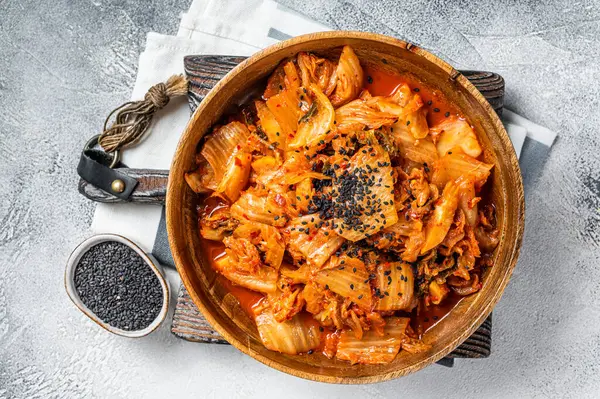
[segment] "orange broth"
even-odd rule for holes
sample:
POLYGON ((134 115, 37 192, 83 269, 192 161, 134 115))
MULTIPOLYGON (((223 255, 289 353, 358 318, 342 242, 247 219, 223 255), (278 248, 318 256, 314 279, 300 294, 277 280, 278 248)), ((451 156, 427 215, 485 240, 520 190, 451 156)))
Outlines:
POLYGON ((401 84, 407 84, 412 90, 420 95, 424 103, 424 107, 427 111, 427 121, 429 126, 435 125, 448 115, 459 115, 458 111, 446 101, 442 93, 427 87, 409 76, 393 75, 375 67, 369 66, 363 68, 365 79, 363 85, 369 92, 372 96, 389 96, 395 92, 401 84))

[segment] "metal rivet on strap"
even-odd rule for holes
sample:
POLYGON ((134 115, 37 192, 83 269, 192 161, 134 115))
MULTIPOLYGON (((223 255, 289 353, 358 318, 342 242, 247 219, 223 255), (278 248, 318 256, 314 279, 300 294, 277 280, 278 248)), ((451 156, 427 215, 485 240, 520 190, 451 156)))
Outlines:
POLYGON ((112 182, 111 187, 112 191, 116 192, 117 193, 122 193, 125 189, 125 184, 122 180, 118 179, 117 179, 112 182))

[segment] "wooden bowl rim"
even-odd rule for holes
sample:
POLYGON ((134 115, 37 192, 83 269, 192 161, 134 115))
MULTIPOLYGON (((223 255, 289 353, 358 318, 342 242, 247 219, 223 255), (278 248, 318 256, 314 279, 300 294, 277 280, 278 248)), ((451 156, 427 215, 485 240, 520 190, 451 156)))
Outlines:
MULTIPOLYGON (((517 224, 512 249, 507 245, 505 270, 495 292, 491 293, 489 298, 479 312, 477 317, 468 322, 468 327, 447 345, 423 360, 404 368, 377 375, 358 377, 336 377, 302 371, 272 360, 254 351, 235 336, 231 335, 207 309, 194 289, 188 289, 191 298, 207 320, 229 343, 239 350, 266 365, 295 376, 314 381, 344 384, 361 384, 388 381, 418 371, 446 356, 477 330, 490 313, 501 297, 513 272, 520 252, 524 228, 524 195, 522 179, 516 154, 512 145, 508 152, 507 168, 516 179, 513 183, 518 196, 518 208, 514 216, 523 222, 517 224)), ((457 70, 436 56, 420 47, 402 40, 379 34, 356 31, 326 31, 298 36, 268 47, 254 54, 236 66, 211 89, 193 114, 178 144, 178 148, 182 147, 187 138, 192 135, 193 127, 218 91, 236 76, 251 65, 272 54, 289 47, 318 40, 337 39, 359 39, 375 41, 408 50, 420 56, 445 71, 449 77, 465 88, 469 94, 483 107, 494 126, 503 143, 510 143, 510 139, 499 117, 489 103, 473 84, 457 70)), ((173 186, 173 179, 169 178, 166 202, 166 222, 170 247, 175 248, 172 218, 177 210, 171 204, 171 193, 177 188, 173 186)), ((181 265, 183 261, 178 251, 172 251, 176 267, 186 288, 192 287, 190 276, 181 265)))

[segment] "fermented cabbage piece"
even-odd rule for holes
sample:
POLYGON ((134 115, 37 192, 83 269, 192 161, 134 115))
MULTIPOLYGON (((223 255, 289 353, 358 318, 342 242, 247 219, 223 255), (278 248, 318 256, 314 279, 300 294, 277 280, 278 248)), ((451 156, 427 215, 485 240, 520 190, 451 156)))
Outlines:
POLYGON ((267 155, 268 156, 257 156, 251 165, 254 173, 252 176, 253 181, 257 182, 266 186, 277 176, 279 175, 279 171, 281 167, 281 162, 276 157, 267 155))
POLYGON ((274 114, 273 114, 264 101, 256 100, 255 105, 257 111, 257 115, 259 119, 259 125, 266 135, 270 143, 274 144, 278 149, 285 150, 286 146, 286 136, 282 128, 277 121, 274 114))
POLYGON ((390 136, 394 139, 400 150, 400 155, 403 157, 415 162, 425 164, 431 165, 438 157, 437 149, 429 137, 422 139, 415 139, 411 133, 403 127, 401 123, 396 123, 389 129, 390 136))
POLYGON ((440 156, 443 156, 456 148, 460 148, 464 153, 474 158, 481 156, 482 149, 475 133, 473 129, 466 120, 455 115, 452 115, 439 122, 436 126, 431 127, 430 131, 436 143, 437 150, 440 156))
POLYGON ((332 229, 323 225, 321 219, 318 214, 311 214, 299 217, 290 221, 284 230, 284 237, 287 243, 287 248, 291 255, 297 260, 305 259, 308 264, 320 268, 339 248, 345 241, 345 239, 332 231, 332 229))
POLYGON ((347 239, 354 242, 376 233, 386 227, 391 226, 397 222, 398 216, 394 204, 394 186, 393 172, 388 154, 383 149, 380 145, 375 144, 371 146, 366 145, 360 148, 353 156, 348 163, 342 163, 337 170, 332 189, 332 193, 335 216, 333 227, 338 234, 347 239))
POLYGON ((325 287, 343 297, 351 299, 353 302, 366 311, 370 311, 372 303, 371 288, 369 282, 369 274, 363 262, 358 259, 346 257, 343 263, 334 268, 330 268, 319 271, 316 275, 316 280, 320 285, 325 287))
POLYGON ((298 106, 298 95, 295 90, 293 91, 285 90, 280 93, 269 98, 266 102, 268 108, 274 116, 281 129, 286 141, 291 139, 295 136, 298 126, 298 120, 302 114, 302 110, 298 106))
POLYGON ((392 362, 398 353, 404 340, 407 326, 409 322, 408 318, 393 317, 385 318, 386 322, 383 336, 378 335, 375 331, 371 330, 365 332, 362 339, 357 339, 352 331, 344 330, 341 334, 337 349, 336 358, 349 361, 353 364, 384 364, 392 362))
POLYGON ((291 139, 296 133, 298 125, 298 120, 306 110, 302 107, 306 105, 306 101, 301 98, 306 96, 300 86, 301 81, 293 62, 289 61, 284 64, 281 70, 278 68, 277 72, 280 77, 269 86, 265 93, 264 97, 267 98, 266 105, 273 115, 283 131, 286 140, 291 139))
POLYGON ((400 215, 398 222, 393 225, 382 230, 379 233, 369 237, 367 241, 376 248, 388 251, 401 252, 405 249, 404 242, 407 237, 417 234, 420 234, 423 228, 423 224, 421 220, 407 220, 400 215))
POLYGON ((312 147, 323 141, 332 128, 334 123, 335 115, 334 109, 326 95, 322 93, 317 85, 312 84, 308 87, 308 91, 314 96, 313 101, 310 107, 304 115, 299 119, 297 131, 293 138, 287 142, 290 149, 298 149, 304 147, 312 147))
POLYGON ((303 87, 308 87, 312 84, 316 84, 325 95, 330 95, 335 88, 337 81, 337 77, 335 73, 336 67, 333 62, 323 58, 320 58, 313 54, 302 52, 300 52, 297 57, 297 62, 300 69, 301 79, 303 87))
POLYGON ((238 223, 231 216, 230 207, 225 204, 220 204, 209 212, 201 215, 200 222, 200 232, 203 238, 217 241, 221 241, 234 230, 238 223))
POLYGON ((266 293, 274 293, 277 289, 277 282, 278 274, 275 269, 268 267, 261 266, 254 272, 250 272, 246 269, 241 264, 236 261, 232 261, 228 254, 217 259, 213 263, 215 270, 232 282, 246 288, 256 291, 266 293))
POLYGON ((402 83, 394 92, 391 96, 385 97, 380 96, 370 97, 366 96, 365 98, 368 105, 381 111, 393 114, 397 117, 397 121, 394 125, 394 129, 400 130, 409 134, 415 139, 422 139, 429 135, 429 129, 426 118, 426 112, 422 98, 417 94, 412 92, 408 85, 402 83))
POLYGON ((269 307, 263 307, 255 316, 255 320, 260 337, 263 344, 267 349, 291 355, 307 352, 318 347, 320 343, 320 333, 316 323, 312 323, 307 319, 305 315, 296 315, 292 319, 282 322, 277 321, 269 307))
POLYGON ((477 204, 481 199, 480 197, 476 197, 474 177, 470 176, 464 176, 458 179, 459 187, 459 207, 465 215, 467 223, 474 228, 478 219, 478 208, 477 204))
POLYGON ((396 122, 397 116, 388 112, 382 112, 371 106, 363 99, 357 99, 335 110, 335 116, 337 131, 343 134, 363 130, 366 128, 372 129, 376 129, 382 126, 390 126, 396 122))
POLYGON ((268 295, 268 302, 274 317, 277 322, 282 322, 289 320, 300 312, 306 303, 302 294, 304 289, 301 287, 296 287, 284 286, 282 289, 277 291, 277 293, 268 295))
POLYGON ((421 97, 417 94, 412 93, 407 84, 402 84, 390 97, 373 97, 367 101, 372 106, 382 111, 391 113, 397 117, 397 121, 394 125, 395 130, 403 131, 409 134, 415 139, 422 139, 429 135, 429 129, 426 118, 426 111, 421 97))
POLYGON ((296 204, 296 208, 301 212, 306 213, 310 204, 312 198, 314 194, 314 191, 312 185, 312 178, 305 178, 296 184, 296 197, 297 199, 296 204))
POLYGON ((421 231, 423 226, 422 221, 418 220, 407 220, 401 217, 398 222, 390 227, 387 228, 381 231, 383 232, 381 233, 392 232, 402 236, 409 236, 416 232, 421 231))
POLYGON ((489 164, 482 162, 459 151, 451 151, 451 152, 435 161, 431 166, 432 173, 431 182, 436 185, 441 189, 445 186, 448 181, 455 180, 464 175, 472 177, 477 190, 483 186, 490 174, 493 164, 489 164))
POLYGON ((229 258, 229 263, 238 270, 250 273, 256 273, 262 265, 260 254, 255 244, 250 239, 237 236, 229 236, 224 238, 223 243, 226 247, 225 251, 229 258))
POLYGON ((255 222, 246 222, 239 225, 233 232, 233 237, 246 239, 250 241, 253 245, 257 246, 264 255, 264 263, 278 270, 283 260, 285 249, 285 243, 278 229, 267 224, 255 222))
POLYGON ((421 250, 421 255, 432 249, 443 241, 451 226, 454 219, 454 215, 458 205, 458 184, 454 181, 449 181, 446 185, 443 191, 440 199, 436 203, 433 213, 427 223, 426 228, 425 242, 421 250))
POLYGON ((207 194, 213 191, 217 188, 217 182, 215 181, 214 172, 206 160, 200 155, 199 158, 201 158, 197 169, 191 172, 186 172, 184 175, 186 182, 193 191, 199 194, 207 194))
POLYGON ((284 185, 288 185, 297 184, 308 178, 331 180, 331 178, 320 173, 313 171, 310 164, 302 153, 293 151, 285 154, 287 158, 278 172, 274 177, 273 181, 277 184, 284 185))
POLYGON ((233 156, 229 159, 228 164, 222 179, 221 180, 215 191, 224 195, 232 202, 236 201, 239 197, 242 190, 246 187, 250 173, 251 167, 252 156, 250 152, 243 148, 238 151, 234 151, 233 156))
POLYGON ((350 46, 344 46, 335 72, 337 79, 335 90, 331 96, 331 103, 336 107, 343 105, 356 98, 360 93, 363 83, 364 74, 358 58, 350 46))
POLYGON ((285 225, 286 221, 284 210, 280 205, 270 198, 264 190, 247 189, 231 207, 231 216, 240 221, 253 221, 267 224, 275 226, 281 226, 285 225))
POLYGON ((429 291, 427 299, 429 302, 435 305, 439 305, 448 294, 449 294, 450 290, 446 284, 439 284, 435 281, 431 281, 429 285, 429 291))
POLYGON ((425 231, 421 230, 410 235, 408 239, 405 243, 405 248, 401 255, 401 260, 408 262, 415 262, 420 254, 420 251, 425 241, 425 231))
POLYGON ((201 151, 201 155, 208 161, 213 171, 216 184, 220 183, 228 167, 230 158, 234 156, 244 145, 250 133, 246 126, 242 122, 234 121, 215 130, 207 139, 201 151))
POLYGON ((411 311, 414 304, 413 298, 414 284, 414 278, 412 269, 409 264, 401 262, 394 262, 380 265, 377 268, 375 284, 376 288, 375 293, 376 298, 375 301, 375 309, 381 311, 393 311, 400 310, 411 311))
POLYGON ((285 72, 284 67, 289 61, 286 60, 281 62, 277 67, 271 74, 268 79, 266 87, 262 97, 265 99, 267 99, 281 92, 285 87, 285 72))

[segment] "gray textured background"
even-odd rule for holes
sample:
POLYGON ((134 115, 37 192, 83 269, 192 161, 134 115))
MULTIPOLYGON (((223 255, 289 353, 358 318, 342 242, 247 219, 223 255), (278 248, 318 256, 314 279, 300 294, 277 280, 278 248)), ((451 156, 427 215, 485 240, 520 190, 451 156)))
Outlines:
POLYGON ((108 335, 88 320, 71 305, 62 286, 64 264, 72 248, 87 235, 94 206, 77 194, 75 166, 84 140, 99 130, 107 111, 127 99, 134 82, 138 56, 148 31, 175 34, 180 13, 190 5, 172 0, 134 1, 0 0, 0 397, 186 397, 273 396, 368 397, 595 397, 600 391, 600 109, 600 4, 596 1, 519 2, 477 1, 452 2, 283 0, 286 4, 336 28, 370 30, 402 37, 429 48, 459 68, 492 69, 506 77, 508 107, 560 133, 539 181, 527 191, 527 228, 521 257, 511 283, 495 312, 493 356, 486 360, 458 360, 454 370, 436 366, 399 380, 368 386, 334 386, 304 381, 269 369, 228 346, 193 344, 176 339, 168 332, 168 323, 147 338, 133 341, 108 335))

